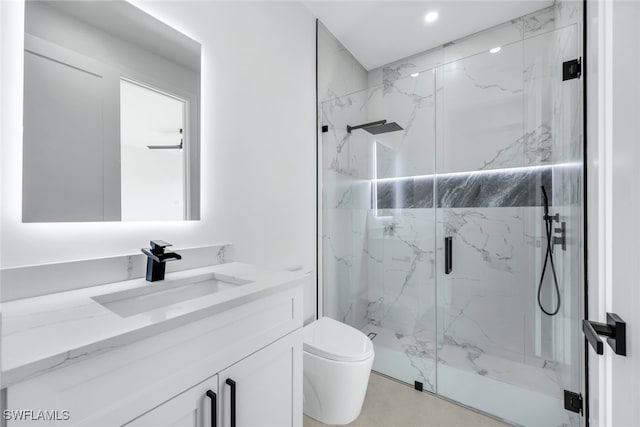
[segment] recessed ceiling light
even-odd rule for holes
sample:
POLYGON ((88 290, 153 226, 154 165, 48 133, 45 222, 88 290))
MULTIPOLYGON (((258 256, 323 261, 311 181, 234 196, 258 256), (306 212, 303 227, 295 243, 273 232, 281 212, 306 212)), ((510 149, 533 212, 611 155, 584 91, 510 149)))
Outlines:
POLYGON ((496 53, 500 51, 501 49, 501 47, 497 46, 499 47, 495 47, 489 50, 490 53, 496 53))
POLYGON ((434 11, 433 11, 426 14, 424 19, 426 23, 431 23, 437 20, 439 15, 438 12, 434 11))
POLYGON ((411 77, 415 77, 419 76, 420 73, 414 73, 410 74, 411 77))

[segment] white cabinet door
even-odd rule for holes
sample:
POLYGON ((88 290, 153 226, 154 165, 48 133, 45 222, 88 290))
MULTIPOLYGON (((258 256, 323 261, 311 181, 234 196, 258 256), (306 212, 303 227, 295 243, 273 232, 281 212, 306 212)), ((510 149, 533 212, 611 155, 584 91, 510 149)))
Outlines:
POLYGON ((123 425, 129 427, 218 427, 218 376, 216 375, 180 394, 143 415, 123 425))
POLYGON ((220 408, 223 427, 281 427, 302 425, 302 350, 297 331, 233 365, 219 374, 220 388, 220 408), (232 406, 235 392, 235 410, 232 406), (235 413, 235 423, 233 418, 235 413))

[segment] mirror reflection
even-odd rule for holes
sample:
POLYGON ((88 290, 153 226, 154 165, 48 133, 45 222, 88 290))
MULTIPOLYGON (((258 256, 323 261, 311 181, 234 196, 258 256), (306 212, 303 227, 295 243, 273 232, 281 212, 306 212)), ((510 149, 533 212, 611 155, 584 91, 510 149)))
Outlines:
POLYGON ((23 173, 23 222, 195 220, 200 218, 200 157, 199 152, 200 44, 126 2, 28 1, 25 8, 23 173))

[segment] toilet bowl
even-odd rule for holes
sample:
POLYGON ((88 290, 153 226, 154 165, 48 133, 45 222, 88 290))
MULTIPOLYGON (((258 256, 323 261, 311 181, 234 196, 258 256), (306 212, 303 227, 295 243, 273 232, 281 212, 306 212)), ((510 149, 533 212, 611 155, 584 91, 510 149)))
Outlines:
POLYGON ((326 424, 341 425, 347 424, 357 419, 361 411, 374 358, 373 344, 367 336, 357 329, 327 317, 324 317, 304 327, 303 362, 303 378, 304 414, 326 424))

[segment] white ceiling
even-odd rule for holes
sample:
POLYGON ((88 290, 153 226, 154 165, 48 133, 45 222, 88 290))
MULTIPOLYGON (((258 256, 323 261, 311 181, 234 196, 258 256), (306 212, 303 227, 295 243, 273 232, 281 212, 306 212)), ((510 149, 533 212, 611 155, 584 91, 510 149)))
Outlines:
POLYGON ((485 1, 481 0, 407 1, 321 1, 303 0, 303 4, 327 27, 367 70, 369 70, 435 47, 549 6, 553 4, 553 0, 499 0, 485 1), (439 19, 430 24, 425 23, 424 16, 431 11, 438 11, 439 19))

